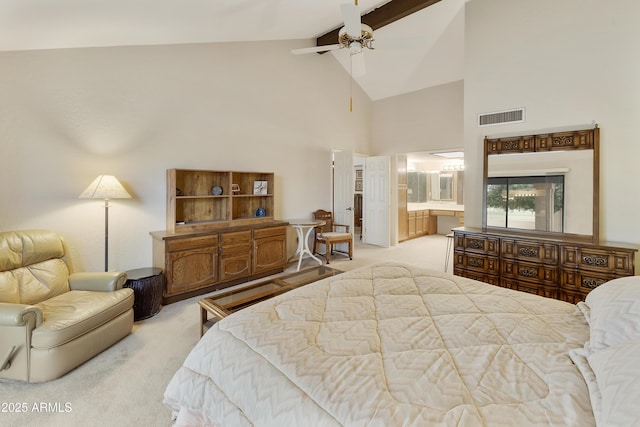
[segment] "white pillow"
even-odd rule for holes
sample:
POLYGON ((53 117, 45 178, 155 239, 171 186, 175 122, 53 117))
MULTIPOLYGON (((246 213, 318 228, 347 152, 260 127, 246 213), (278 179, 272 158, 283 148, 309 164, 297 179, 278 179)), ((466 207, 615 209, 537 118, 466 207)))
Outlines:
POLYGON ((587 357, 589 364, 594 372, 601 396, 601 402, 598 413, 594 412, 598 426, 611 426, 620 427, 640 425, 640 365, 637 358, 640 353, 640 340, 634 340, 596 352, 587 357))
POLYGON ((585 302, 589 309, 590 341, 585 348, 592 352, 629 341, 635 339, 640 339, 640 276, 630 276, 609 281, 590 292, 587 296, 585 302))

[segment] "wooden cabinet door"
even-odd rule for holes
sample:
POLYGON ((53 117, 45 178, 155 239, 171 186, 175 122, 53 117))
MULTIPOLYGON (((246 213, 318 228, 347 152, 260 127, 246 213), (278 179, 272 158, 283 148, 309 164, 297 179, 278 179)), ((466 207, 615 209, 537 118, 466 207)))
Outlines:
POLYGON ((234 255, 230 254, 225 254, 220 256, 220 280, 224 281, 247 276, 251 274, 251 259, 250 252, 246 254, 238 254, 234 255))
POLYGON ((415 211, 412 211, 408 212, 408 236, 413 238, 416 234, 416 215, 415 211))
POLYGON ((166 270, 166 286, 165 297, 172 296, 187 292, 211 285, 217 281, 218 249, 214 246, 200 248, 169 252, 167 256, 166 270))
POLYGON ((422 235, 424 216, 424 212, 422 211, 416 211, 415 214, 415 235, 418 236, 422 235))
POLYGON ((251 275, 251 230, 245 230, 243 231, 219 233, 220 254, 220 281, 225 281, 247 276, 251 275))
POLYGON ((407 240, 409 236, 408 227, 407 194, 407 190, 406 185, 403 187, 399 187, 398 190, 398 240, 401 241, 407 240))
POLYGON ((287 261, 286 254, 286 227, 274 227, 270 228, 255 230, 254 231, 253 275, 276 270, 281 270, 285 266, 287 261))

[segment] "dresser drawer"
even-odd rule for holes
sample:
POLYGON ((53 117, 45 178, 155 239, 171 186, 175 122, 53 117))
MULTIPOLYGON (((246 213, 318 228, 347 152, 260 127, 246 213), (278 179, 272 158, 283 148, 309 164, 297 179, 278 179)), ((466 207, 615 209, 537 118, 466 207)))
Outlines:
POLYGON ((474 271, 466 270, 459 268, 454 268, 454 274, 457 276, 463 277, 483 282, 494 285, 499 285, 499 277, 496 275, 492 275, 474 271))
POLYGON ((562 249, 561 263, 562 267, 582 269, 596 272, 611 273, 619 275, 634 275, 633 260, 634 252, 620 251, 571 246, 565 245, 562 249))
POLYGON ((192 237, 188 237, 172 239, 166 242, 168 252, 173 252, 193 249, 206 248, 216 247, 218 243, 218 237, 217 233, 211 235, 192 237))
POLYGON ((220 245, 223 247, 233 246, 240 245, 245 245, 250 246, 251 242, 251 230, 246 230, 244 231, 230 232, 220 233, 220 245))
POLYGON ((558 289, 554 286, 548 286, 526 282, 521 280, 506 278, 500 278, 500 286, 511 289, 519 291, 525 292, 550 298, 557 298, 558 294, 558 289))
POLYGON ((561 269, 561 275, 560 288, 571 291, 576 291, 584 293, 585 295, 592 290, 604 283, 615 278, 616 276, 609 274, 594 272, 564 269, 561 269))
POLYGON ((538 242, 533 242, 524 240, 506 239, 502 239, 501 245, 502 257, 531 262, 536 262, 555 265, 558 263, 558 246, 554 244, 549 244, 538 242))
POLYGON ((471 270, 486 274, 498 275, 500 270, 499 267, 500 264, 497 258, 488 257, 480 255, 459 252, 455 252, 454 256, 456 260, 455 264, 461 267, 465 270, 471 270))
POLYGON ((464 235, 461 243, 457 238, 456 245, 461 244, 463 251, 470 252, 481 254, 485 254, 491 256, 498 256, 500 248, 499 239, 496 237, 486 236, 464 235))
POLYGON ((501 260, 501 273, 503 277, 518 279, 537 283, 541 285, 544 284, 557 286, 558 274, 558 267, 522 262, 505 259, 501 260))
POLYGON ((254 239, 266 238, 283 235, 286 235, 287 227, 285 226, 280 226, 278 227, 272 227, 256 229, 253 231, 254 235, 254 239))

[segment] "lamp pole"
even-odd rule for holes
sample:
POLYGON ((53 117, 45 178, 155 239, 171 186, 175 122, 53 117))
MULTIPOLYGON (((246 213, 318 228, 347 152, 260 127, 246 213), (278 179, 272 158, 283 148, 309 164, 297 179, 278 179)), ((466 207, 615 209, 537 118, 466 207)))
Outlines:
POLYGON ((108 225, 109 199, 105 197, 105 272, 109 271, 108 270, 108 225))

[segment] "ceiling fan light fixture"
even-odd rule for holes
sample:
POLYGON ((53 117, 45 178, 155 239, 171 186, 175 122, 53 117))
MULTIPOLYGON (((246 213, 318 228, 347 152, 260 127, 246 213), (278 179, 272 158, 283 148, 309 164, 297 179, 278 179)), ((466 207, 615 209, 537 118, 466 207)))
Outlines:
POLYGON ((365 24, 361 24, 361 32, 359 36, 356 36, 348 34, 344 26, 339 32, 338 43, 344 47, 351 49, 352 45, 357 42, 357 48, 361 50, 351 53, 358 53, 364 48, 373 49, 372 43, 374 39, 373 38, 373 30, 369 26, 365 24))
POLYGON ((361 23, 361 38, 365 40, 369 40, 372 41, 373 39, 373 29, 369 26, 365 24, 361 23))
POLYGON ((357 54, 362 52, 362 48, 363 48, 362 44, 358 41, 354 41, 350 43, 348 47, 351 55, 357 54))

